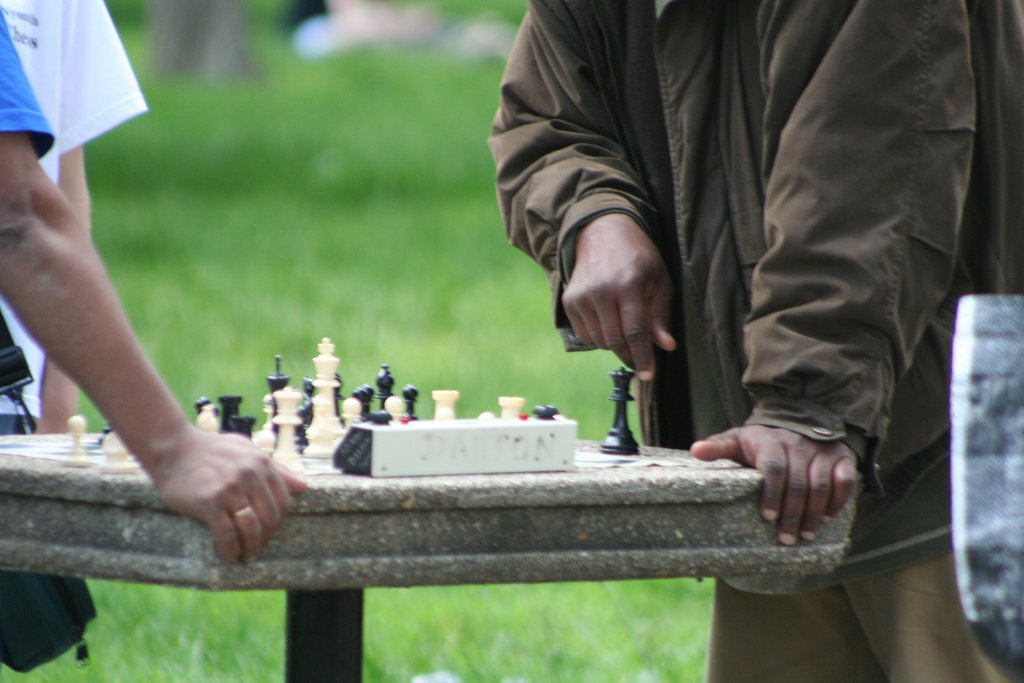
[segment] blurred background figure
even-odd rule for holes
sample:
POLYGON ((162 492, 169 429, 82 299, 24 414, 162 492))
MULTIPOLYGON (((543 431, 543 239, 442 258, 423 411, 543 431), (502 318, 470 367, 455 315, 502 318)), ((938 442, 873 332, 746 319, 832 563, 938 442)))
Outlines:
POLYGON ((433 47, 472 59, 504 59, 510 51, 516 28, 492 16, 485 15, 465 20, 458 20, 444 16, 426 5, 393 3, 386 0, 294 0, 289 7, 286 22, 293 28, 292 43, 294 51, 302 57, 313 59, 357 48, 373 46, 389 47, 415 45, 433 47))

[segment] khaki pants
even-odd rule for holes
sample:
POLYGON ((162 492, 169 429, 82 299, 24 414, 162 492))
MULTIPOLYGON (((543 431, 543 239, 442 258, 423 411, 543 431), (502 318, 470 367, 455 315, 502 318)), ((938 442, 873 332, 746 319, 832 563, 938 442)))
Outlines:
POLYGON ((711 683, 819 683, 830 682, 845 683, 891 681, 895 683, 976 683, 1009 681, 985 657, 970 638, 955 583, 951 553, 900 570, 823 589, 790 595, 766 595, 739 591, 718 580, 716 584, 706 680, 711 683))

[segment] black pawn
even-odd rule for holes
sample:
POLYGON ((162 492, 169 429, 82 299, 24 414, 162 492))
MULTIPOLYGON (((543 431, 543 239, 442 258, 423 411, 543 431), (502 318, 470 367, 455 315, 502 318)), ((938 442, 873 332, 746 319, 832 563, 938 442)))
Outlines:
POLYGON ((221 423, 220 430, 224 432, 234 431, 231 428, 231 418, 238 416, 242 397, 233 395, 218 396, 218 401, 220 405, 220 411, 221 423))
POLYGON ((374 390, 372 386, 368 384, 363 384, 353 390, 352 396, 360 401, 362 405, 361 418, 365 419, 367 414, 370 412, 370 404, 374 394, 374 390))
POLYGON ((408 384, 403 389, 403 398, 405 402, 406 411, 403 417, 410 421, 418 420, 418 417, 415 413, 415 407, 418 396, 418 390, 414 385, 408 384))
POLYGON ((197 417, 201 414, 202 408, 206 405, 213 403, 209 398, 204 396, 196 399, 194 403, 195 413, 197 417))
POLYGON ((378 373, 376 379, 377 392, 374 397, 380 401, 380 410, 384 410, 386 400, 393 395, 392 389, 394 385, 395 380, 391 373, 387 364, 382 364, 381 369, 378 373))
POLYGON ((635 399, 629 394, 629 384, 635 373, 624 368, 609 373, 614 383, 614 392, 608 399, 616 403, 614 422, 608 434, 601 444, 601 452, 610 454, 625 455, 633 455, 639 453, 639 447, 630 430, 628 424, 627 403, 635 399))

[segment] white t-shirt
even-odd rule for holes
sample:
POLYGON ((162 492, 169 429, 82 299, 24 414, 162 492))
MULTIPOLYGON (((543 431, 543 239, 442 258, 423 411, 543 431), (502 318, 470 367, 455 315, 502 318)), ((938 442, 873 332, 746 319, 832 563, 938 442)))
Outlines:
MULTIPOLYGON (((0 0, 0 6, 29 82, 55 136, 53 148, 39 161, 48 175, 57 183, 60 155, 85 143, 146 110, 146 104, 121 42, 103 0, 0 0)), ((23 327, 5 301, 0 300, 0 307, 15 343, 23 348, 35 381, 23 389, 26 404, 35 416, 40 414, 40 395, 44 366, 43 352, 23 327)), ((0 413, 13 413, 13 407, 8 399, 0 397, 0 413)))

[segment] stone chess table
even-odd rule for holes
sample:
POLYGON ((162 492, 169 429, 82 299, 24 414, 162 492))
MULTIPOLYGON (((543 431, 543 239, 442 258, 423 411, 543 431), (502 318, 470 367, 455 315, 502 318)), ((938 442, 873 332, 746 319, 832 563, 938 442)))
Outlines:
MULTIPOLYGON (((288 590, 288 679, 359 680, 359 674, 337 674, 323 679, 320 669, 291 670, 299 629, 356 641, 351 657, 361 659, 362 589, 369 587, 578 581, 769 574, 827 573, 839 563, 846 549, 853 516, 852 503, 811 542, 785 548, 777 543, 774 526, 762 520, 757 509, 762 480, 759 473, 727 462, 703 463, 680 451, 642 447, 640 455, 611 467, 594 442, 578 442, 576 469, 566 472, 379 478, 340 473, 327 462, 307 463, 309 489, 294 500, 286 521, 256 559, 247 563, 223 563, 214 553, 211 535, 201 523, 167 510, 144 474, 107 474, 99 466, 73 468, 63 465, 58 454, 40 458, 32 451, 59 451, 68 437, 0 436, 0 568, 211 590, 288 590), (347 625, 338 626, 338 610, 350 613, 347 625)), ((326 646, 318 657, 330 657, 334 646, 326 646)))

